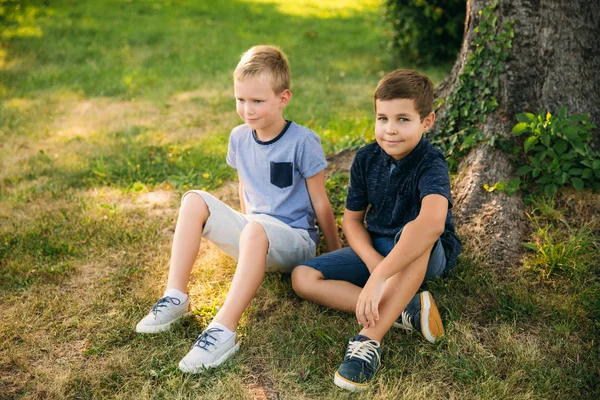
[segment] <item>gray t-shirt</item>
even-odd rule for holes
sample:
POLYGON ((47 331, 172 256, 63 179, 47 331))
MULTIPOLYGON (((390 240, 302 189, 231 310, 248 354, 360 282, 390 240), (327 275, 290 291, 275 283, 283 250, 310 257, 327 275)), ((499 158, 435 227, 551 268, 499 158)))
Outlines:
POLYGON ((326 168, 327 164, 319 137, 312 131, 289 120, 282 132, 275 138, 267 142, 258 141, 255 133, 245 124, 234 128, 230 135, 227 158, 227 164, 236 169, 244 185, 244 197, 247 214, 266 214, 276 218, 292 227, 307 230, 314 241, 318 243, 319 237, 315 224, 315 214, 311 204, 305 180, 326 168))

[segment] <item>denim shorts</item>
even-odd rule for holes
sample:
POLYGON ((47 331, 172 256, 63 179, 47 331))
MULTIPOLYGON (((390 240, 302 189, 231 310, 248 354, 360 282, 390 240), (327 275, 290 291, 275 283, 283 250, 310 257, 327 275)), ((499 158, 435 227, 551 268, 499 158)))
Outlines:
MULTIPOLYGON (((349 246, 345 248, 329 253, 324 254, 301 264, 311 267, 321 272, 326 280, 340 280, 349 282, 357 286, 362 287, 365 285, 370 275, 368 268, 358 255, 349 246)), ((444 274, 447 262, 443 247, 439 237, 431 252, 424 280, 424 282, 444 274)), ((400 236, 401 231, 394 237, 372 237, 372 241, 374 249, 385 257, 390 253, 400 236)))

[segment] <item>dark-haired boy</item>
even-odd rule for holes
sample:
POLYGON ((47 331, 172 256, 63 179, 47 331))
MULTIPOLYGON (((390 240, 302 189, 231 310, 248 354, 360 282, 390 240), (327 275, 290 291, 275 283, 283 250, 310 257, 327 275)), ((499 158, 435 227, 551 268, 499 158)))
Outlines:
POLYGON ((336 309, 355 312, 359 323, 363 328, 355 338, 350 340, 344 360, 335 375, 334 384, 349 390, 361 390, 367 387, 379 366, 381 353, 380 342, 392 325, 419 330, 428 341, 434 342, 445 333, 435 302, 428 291, 416 294, 423 281, 446 274, 455 263, 462 246, 454 230, 448 169, 443 153, 433 147, 423 135, 434 124, 435 116, 432 110, 433 88, 430 78, 410 70, 397 70, 385 76, 379 83, 374 94, 376 143, 369 144, 358 151, 352 165, 349 190, 344 214, 343 229, 350 246, 305 262, 293 270, 292 279, 294 290, 305 298, 336 309))

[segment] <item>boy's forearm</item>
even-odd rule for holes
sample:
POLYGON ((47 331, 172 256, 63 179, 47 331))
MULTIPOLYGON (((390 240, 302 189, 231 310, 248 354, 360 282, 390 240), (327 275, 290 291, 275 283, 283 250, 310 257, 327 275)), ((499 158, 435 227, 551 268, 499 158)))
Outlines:
POLYGON ((344 219, 343 226, 343 230, 346 238, 350 246, 366 265, 370 272, 372 273, 378 265, 384 258, 383 256, 374 249, 371 238, 362 221, 351 220, 349 219, 344 219))
POLYGON ((243 184, 241 180, 239 182, 238 190, 240 205, 241 210, 242 214, 246 214, 246 210, 244 198, 243 189, 243 184))
POLYGON ((406 224, 403 229, 401 238, 384 260, 379 265, 375 273, 380 278, 386 280, 402 270, 422 256, 425 252, 430 250, 440 235, 439 229, 432 228, 422 221, 416 219, 406 224))
POLYGON ((337 230, 337 226, 330 203, 328 201, 327 204, 320 205, 315 211, 316 216, 323 234, 325 240, 327 251, 329 252, 337 250, 341 248, 341 244, 337 230))

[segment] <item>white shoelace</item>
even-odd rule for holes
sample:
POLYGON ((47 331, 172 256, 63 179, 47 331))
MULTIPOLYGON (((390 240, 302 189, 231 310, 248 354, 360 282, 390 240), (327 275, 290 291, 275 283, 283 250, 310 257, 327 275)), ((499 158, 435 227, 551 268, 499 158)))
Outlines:
POLYGON ((412 322, 412 315, 411 315, 405 310, 404 310, 401 315, 401 324, 398 326, 406 330, 411 331, 414 329, 412 322))
POLYGON ((379 361, 379 354, 377 350, 380 346, 379 342, 372 340, 365 341, 354 341, 350 342, 348 350, 349 357, 355 357, 363 360, 370 363, 374 353, 377 357, 377 361, 379 361))

